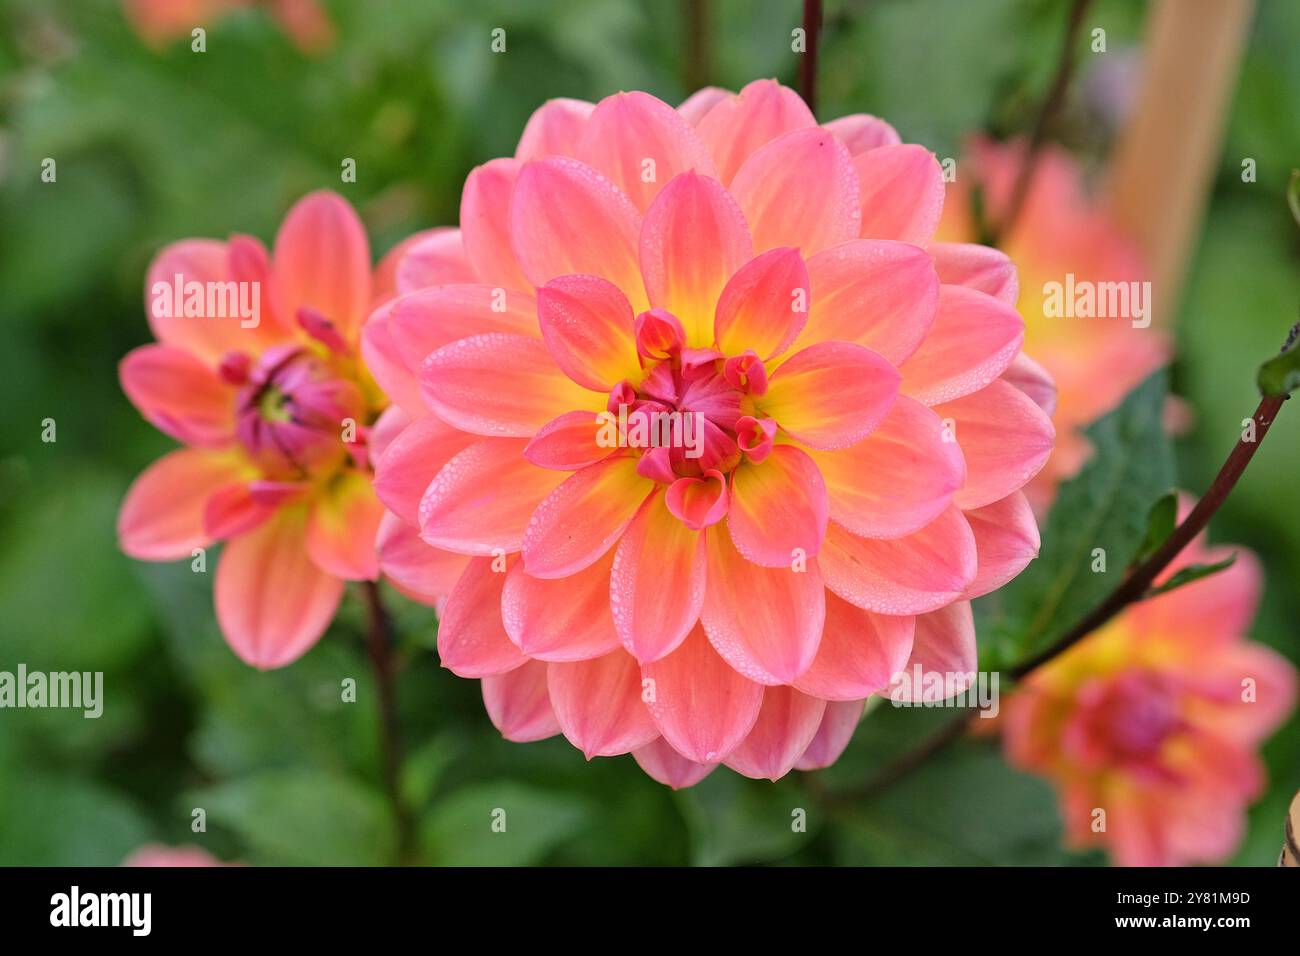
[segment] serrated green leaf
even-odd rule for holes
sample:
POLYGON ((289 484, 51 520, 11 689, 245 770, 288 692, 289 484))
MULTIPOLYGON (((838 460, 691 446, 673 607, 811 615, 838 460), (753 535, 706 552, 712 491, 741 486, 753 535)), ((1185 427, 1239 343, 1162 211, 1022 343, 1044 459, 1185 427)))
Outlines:
POLYGON ((1147 531, 1132 562, 1140 563, 1156 552, 1174 530, 1177 524, 1178 498, 1177 493, 1172 491, 1155 501, 1148 514, 1147 531))
POLYGON ((1300 387, 1300 323, 1292 328, 1282 352, 1261 365, 1257 374, 1257 387, 1262 395, 1267 396, 1288 395, 1300 387))
POLYGON ((1235 562, 1238 553, 1234 552, 1227 558, 1212 564, 1197 564, 1184 567, 1179 570, 1165 582, 1146 591, 1144 597, 1149 598, 1172 591, 1192 582, 1225 570, 1235 562))

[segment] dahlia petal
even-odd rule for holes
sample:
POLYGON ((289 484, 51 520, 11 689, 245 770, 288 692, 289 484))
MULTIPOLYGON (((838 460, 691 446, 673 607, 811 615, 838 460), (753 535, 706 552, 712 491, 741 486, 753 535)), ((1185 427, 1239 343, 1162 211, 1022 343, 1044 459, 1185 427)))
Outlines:
POLYGON ((448 597, 440 617, 437 639, 437 647, 441 664, 460 677, 475 678, 505 673, 525 663, 527 659, 509 638, 502 622, 502 594, 507 572, 497 558, 472 558, 448 597))
POLYGON ((677 648, 696 624, 703 603, 705 587, 705 546, 701 532, 692 530, 668 511, 663 495, 655 494, 645 502, 617 545, 607 595, 617 632, 626 650, 643 664, 660 659, 677 648), (673 600, 665 600, 664 595, 673 595, 673 600))
POLYGON ((943 421, 931 408, 900 394, 884 420, 863 440, 844 450, 810 452, 826 484, 831 519, 857 535, 874 538, 896 538, 915 532, 932 521, 951 503, 954 493, 963 486, 967 469, 958 443, 946 430, 943 421))
POLYGON ((540 338, 536 302, 531 295, 483 285, 462 283, 423 289, 400 297, 391 304, 389 323, 390 334, 405 364, 412 370, 418 370, 429 354, 454 342, 480 334, 503 333, 534 338, 540 338))
POLYGON ((692 94, 677 107, 677 111, 689 122, 694 126, 698 126, 700 120, 718 103, 735 95, 731 91, 718 87, 703 87, 692 94))
POLYGON ((189 352, 169 345, 145 345, 132 350, 120 361, 119 375, 123 391, 145 418, 158 429, 185 444, 212 447, 228 443, 234 435, 235 390, 221 380, 212 367, 189 352))
POLYGON ((979 391, 934 407, 935 412, 946 421, 950 420, 967 465, 967 481, 954 496, 954 502, 964 509, 977 508, 1004 498, 1023 487, 1045 464, 1053 448, 1055 432, 1050 419, 1027 395, 1006 382, 995 381, 979 391))
POLYGON ((777 246, 794 245, 807 255, 859 236, 860 222, 858 183, 853 161, 844 145, 831 133, 816 127, 791 131, 765 145, 746 160, 728 187, 740 206, 749 225, 755 250, 760 252, 777 246))
POLYGON ((420 385, 426 404, 441 418, 457 428, 476 434, 505 437, 531 437, 551 419, 565 412, 587 406, 604 405, 597 396, 573 382, 556 365, 542 340, 503 333, 489 333, 458 340, 429 355, 420 368, 420 385))
POLYGON ((155 461, 138 476, 127 491, 117 518, 117 533, 121 548, 127 555, 140 560, 163 561, 190 557, 193 548, 206 546, 211 539, 205 529, 204 514, 209 499, 225 486, 249 477, 247 466, 234 456, 197 449, 181 449, 169 453, 155 461))
POLYGON ((827 341, 811 345, 786 359, 770 377, 767 393, 758 402, 761 409, 798 441, 817 449, 839 449, 851 446, 865 438, 884 420, 898 397, 899 373, 888 361, 868 348, 848 342, 827 341))
POLYGON ((305 514, 302 509, 287 509, 252 531, 229 540, 222 552, 216 574, 215 585, 216 616, 224 637, 237 656, 246 663, 262 670, 282 667, 298 659, 318 641, 332 619, 343 592, 343 580, 322 571, 309 557, 304 544, 305 514))
POLYGON ((635 457, 617 456, 587 467, 566 478, 534 511, 523 537, 523 554, 526 569, 531 576, 545 578, 562 578, 583 569, 604 555, 624 531, 653 487, 654 483, 637 474, 635 457))
POLYGON ((822 633, 825 611, 824 587, 818 563, 810 558, 805 570, 761 567, 744 559, 719 527, 707 532, 707 587, 701 619, 710 643, 735 670, 752 681, 769 685, 790 683, 807 671, 816 655, 822 633))
POLYGON ((1015 265, 1005 253, 993 247, 972 243, 935 242, 926 247, 943 284, 965 286, 995 297, 1011 306, 1015 306, 1019 295, 1018 277, 1015 265))
POLYGON ((1228 642, 1249 631, 1259 605, 1264 576, 1258 557, 1248 550, 1224 546, 1212 548, 1196 547, 1199 542, 1157 580, 1157 584, 1167 580, 1184 562, 1217 563, 1235 552, 1237 557, 1231 566, 1215 574, 1189 583, 1172 592, 1143 601, 1128 609, 1134 628, 1142 633, 1184 635, 1185 639, 1214 643, 1228 642))
POLYGON ((576 471, 609 456, 611 449, 599 445, 599 436, 603 421, 601 413, 589 411, 572 411, 560 416, 543 426, 525 448, 524 455, 532 463, 543 468, 566 471, 576 471))
POLYGON ((339 195, 320 190, 299 200, 288 213, 277 234, 273 252, 274 292, 277 314, 282 317, 295 315, 303 307, 313 309, 328 319, 347 341, 354 342, 371 303, 371 269, 369 245, 364 228, 350 204, 339 195))
POLYGON ((491 285, 527 291, 529 284, 516 259, 511 245, 509 214, 512 193, 521 166, 518 160, 503 158, 493 160, 473 169, 467 178, 463 189, 460 207, 460 220, 465 254, 478 281, 491 285))
POLYGON ((806 695, 788 686, 766 687, 758 718, 749 735, 724 761, 728 767, 750 778, 777 780, 790 771, 812 742, 821 726, 827 704, 824 700, 806 695))
POLYGON ((374 311, 363 327, 360 348, 363 363, 380 388, 394 404, 400 407, 412 418, 423 416, 426 411, 415 374, 405 361, 391 334, 391 316, 394 300, 390 299, 374 311))
POLYGON ((852 342, 868 347, 898 366, 918 349, 933 325, 938 306, 939 282, 931 258, 922 250, 906 243, 885 240, 855 240, 821 251, 807 261, 812 293, 809 322, 800 339, 801 345, 830 340, 852 342))
POLYGON ((1050 417, 1055 414, 1057 402, 1057 388, 1054 380, 1048 371, 1041 365, 1022 352, 1003 373, 1001 378, 1027 395, 1050 417))
POLYGON ((620 382, 640 375, 631 305, 620 290, 607 281, 595 276, 570 275, 557 277, 537 291, 536 311, 543 339, 555 363, 573 382, 590 389, 607 392, 620 382))
POLYGON ((759 255, 734 274, 723 289, 717 302, 714 323, 714 338, 719 348, 728 355, 740 355, 746 350, 753 350, 763 361, 783 352, 795 339, 806 323, 810 288, 806 266, 796 249, 778 248, 759 255))
POLYGON ((418 526, 420 502, 433 479, 448 461, 471 444, 475 438, 453 428, 434 416, 426 415, 407 426, 376 458, 374 484, 375 491, 380 501, 407 523, 418 526))
POLYGON ((863 610, 829 592, 826 596, 826 617, 818 653, 809 669, 793 683, 797 689, 815 697, 838 701, 858 701, 886 688, 896 673, 906 664, 912 649, 915 619, 909 616, 885 616, 863 610))
POLYGON ((260 500, 252 494, 252 482, 242 481, 222 488, 209 497, 203 512, 203 528, 208 539, 215 541, 224 540, 252 530, 275 514, 277 505, 260 500))
POLYGON ((356 471, 348 471, 336 478, 313 498, 309 513, 305 543, 309 556, 323 571, 346 580, 377 580, 379 573, 376 540, 384 508, 365 476, 356 471))
POLYGON ((615 185, 585 164, 570 159, 552 158, 525 163, 519 173, 510 203, 510 224, 512 248, 523 272, 535 287, 541 287, 557 276, 573 274, 596 275, 613 283, 629 297, 636 313, 645 309, 645 300, 637 259, 637 249, 642 217, 634 205, 615 185))
POLYGON ((933 153, 915 144, 884 145, 854 157, 853 165, 860 187, 860 234, 862 238, 894 239, 923 245, 931 239, 940 221, 944 198, 944 187, 942 171, 933 153))
POLYGON ((1224 648, 1215 656, 1216 668, 1223 676, 1222 706, 1215 709, 1213 719, 1216 731, 1229 738, 1253 743, 1264 739, 1286 720, 1295 704, 1297 679, 1295 667, 1285 658, 1269 647, 1259 644, 1242 642, 1224 648), (1254 699, 1244 699, 1244 682, 1248 679, 1253 682, 1254 699))
POLYGON ((485 676, 482 680, 482 695, 490 720, 506 740, 522 743, 542 740, 560 733, 560 727, 551 707, 547 685, 547 664, 540 661, 527 661, 520 666, 502 674, 485 676))
POLYGON ((533 113, 525 126, 515 153, 515 159, 521 163, 551 155, 576 156, 578 143, 585 125, 595 107, 591 102, 568 98, 555 98, 544 103, 533 113))
POLYGON ((679 647, 667 656, 641 668, 648 708, 656 726, 669 746, 687 760, 700 765, 713 765, 731 753, 749 733, 757 718, 763 699, 763 687, 740 674, 719 655, 700 628, 696 626, 679 647))
POLYGON ((649 743, 659 735, 642 696, 641 672, 634 659, 620 649, 598 658, 577 662, 548 664, 548 687, 552 706, 564 736, 589 759, 596 756, 614 756, 630 752, 649 743))
POLYGON ((965 597, 974 598, 994 591, 1017 576, 1038 554, 1040 542, 1038 526, 1028 500, 1022 492, 1015 493, 980 508, 965 511, 964 515, 975 537, 977 554, 977 575, 965 597))
POLYGON ((921 530, 901 538, 886 540, 859 537, 833 523, 828 528, 819 563, 828 588, 843 599, 863 609, 889 615, 906 615, 932 611, 962 596, 975 578, 977 567, 974 535, 958 508, 950 506, 921 530))
POLYGON ((566 577, 552 580, 536 578, 526 573, 522 562, 515 563, 507 578, 500 612, 508 635, 526 656, 538 660, 559 662, 585 660, 606 655, 620 646, 610 607, 610 571, 614 556, 610 554, 586 568, 566 577))
POLYGON ((382 456, 389 446, 416 419, 397 405, 389 405, 379 416, 370 428, 366 438, 366 446, 367 456, 370 462, 376 462, 382 456))
POLYGON ((823 128, 835 134, 846 147, 851 155, 855 157, 870 150, 883 146, 897 145, 902 142, 898 133, 888 122, 868 114, 851 114, 823 124, 823 128))
POLYGON ((682 756, 660 736, 644 746, 633 751, 632 755, 643 771, 653 779, 675 790, 693 786, 709 775, 716 768, 716 764, 698 764, 682 756))
POLYGON ((712 159, 692 126, 669 105, 647 93, 635 91, 616 93, 601 100, 586 122, 577 149, 577 158, 601 173, 622 190, 641 211, 645 211, 665 184, 678 174, 692 170, 709 177, 716 176, 712 159))
POLYGON ((682 322, 689 347, 706 347, 712 343, 714 308, 729 278, 752 258, 752 246, 744 217, 734 199, 716 180, 690 171, 672 178, 648 208, 639 237, 639 262, 651 306, 668 310, 682 322))
POLYGON ((827 701, 822 722, 814 738, 795 765, 796 769, 807 771, 825 768, 835 763, 847 748, 862 716, 866 700, 848 700, 844 701, 827 701))
POLYGON ((1015 309, 986 294, 960 286, 941 285, 938 310, 933 328, 918 350, 901 367, 903 392, 929 405, 952 400, 979 390, 997 378, 1011 363, 1021 348, 1025 324, 1015 309))
POLYGON ((463 555, 431 547, 420 538, 418 530, 389 511, 381 519, 376 545, 381 572, 406 594, 435 605, 446 599, 463 573, 469 559, 463 555))
POLYGON ((814 462, 807 454, 791 445, 777 445, 761 464, 746 460, 733 473, 730 506, 727 523, 732 541, 746 560, 771 568, 790 568, 799 557, 811 558, 818 554, 827 528, 828 502, 825 484, 814 462))
POLYGON ((773 80, 756 80, 744 87, 737 95, 718 98, 697 122, 696 129, 713 156, 720 180, 728 185, 745 161, 763 145, 789 131, 816 125, 813 115, 798 94, 773 80))
POLYGON ((387 254, 376 269, 377 296, 406 294, 426 287, 476 282, 477 275, 466 251, 461 230, 453 228, 435 228, 418 233, 401 243, 387 254), (383 289, 386 267, 392 270, 391 288, 383 289))
POLYGON ((422 498, 418 515, 422 539, 431 546, 465 554, 488 555, 498 550, 509 553, 521 550, 525 529, 534 510, 566 476, 562 473, 538 468, 523 456, 524 440, 486 439, 472 444, 451 458, 433 479, 422 498))
POLYGON ((889 696, 896 701, 935 700, 932 689, 940 683, 928 675, 941 675, 946 699, 968 688, 978 667, 976 637, 972 609, 969 601, 958 601, 930 613, 918 614, 912 652, 901 679, 890 689, 889 696))

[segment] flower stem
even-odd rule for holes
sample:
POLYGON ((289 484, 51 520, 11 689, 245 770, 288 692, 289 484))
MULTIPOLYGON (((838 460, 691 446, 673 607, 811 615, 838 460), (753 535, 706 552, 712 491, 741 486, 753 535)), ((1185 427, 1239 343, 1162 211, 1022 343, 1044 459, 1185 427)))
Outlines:
POLYGON ((819 38, 822 22, 822 0, 804 0, 802 24, 806 46, 800 65, 800 85, 802 97, 811 112, 816 113, 816 88, 819 47, 819 38))
POLYGON ((395 662, 392 654, 393 638, 391 622, 384 607, 378 585, 375 581, 365 581, 362 586, 368 613, 366 641, 368 655, 377 690, 381 754, 385 784, 396 827, 399 859, 403 862, 410 858, 413 848, 413 832, 410 814, 402 795, 400 781, 402 755, 395 697, 395 662))
POLYGON ((1075 67, 1077 41, 1083 18, 1092 0, 1074 0, 1069 13, 1066 32, 1054 77, 1033 126, 1023 160, 1014 183, 1008 206, 996 223, 992 224, 987 244, 996 246, 1011 233, 1025 202, 1047 134, 1063 102, 1075 67))

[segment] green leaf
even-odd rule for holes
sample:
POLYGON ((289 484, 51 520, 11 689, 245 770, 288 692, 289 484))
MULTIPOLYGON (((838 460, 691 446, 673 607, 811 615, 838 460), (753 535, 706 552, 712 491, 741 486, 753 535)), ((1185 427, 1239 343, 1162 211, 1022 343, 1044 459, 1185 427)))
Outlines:
POLYGON ((1287 195, 1288 204, 1294 219, 1299 226, 1300 224, 1300 169, 1293 169, 1291 177, 1288 184, 1287 195))
POLYGON ((231 828, 248 844, 253 862, 281 865, 384 865, 392 862, 396 839, 387 805, 382 796, 350 778, 316 770, 269 771, 190 794, 187 798, 188 807, 206 809, 208 822, 231 828))
POLYGON ((1288 395, 1300 387, 1300 322, 1291 329, 1286 343, 1281 353, 1261 365, 1257 375, 1257 386, 1263 396, 1288 395))
POLYGON ((1156 552, 1174 530, 1177 524, 1178 494, 1171 491, 1155 502, 1148 515, 1147 530, 1142 542, 1132 562, 1140 563, 1156 552))
POLYGON ((1018 659, 1052 641, 1080 618, 1118 584, 1148 530, 1149 503, 1174 485, 1170 444, 1163 425, 1167 378, 1159 371, 1133 390, 1116 409, 1096 422, 1085 432, 1094 450, 1089 462, 1075 478, 1063 484, 1042 533, 1042 547, 1038 559, 1011 583, 981 602, 981 628, 993 642, 991 650, 999 665, 1018 659))
POLYGON ((699 866, 764 863, 788 857, 807 844, 820 823, 812 798, 790 776, 776 783, 749 780, 730 771, 718 770, 692 788, 675 793, 691 830, 692 862, 699 866))
POLYGON ((1225 570, 1233 564, 1238 556, 1235 552, 1227 558, 1212 564, 1197 564, 1183 567, 1162 584, 1152 587, 1145 592, 1144 598, 1149 598, 1172 591, 1192 582, 1225 570))
POLYGON ((537 863, 554 847, 580 830, 593 811, 590 805, 580 797, 567 793, 544 790, 508 781, 475 785, 455 792, 435 804, 421 826, 421 843, 431 863, 450 866, 519 866, 537 863))

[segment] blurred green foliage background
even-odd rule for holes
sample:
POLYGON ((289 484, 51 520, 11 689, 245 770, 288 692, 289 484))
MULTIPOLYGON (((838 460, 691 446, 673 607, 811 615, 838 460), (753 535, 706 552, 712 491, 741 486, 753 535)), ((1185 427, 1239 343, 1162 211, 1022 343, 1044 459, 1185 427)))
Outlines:
MULTIPOLYGON (((207 53, 191 53, 187 37, 156 51, 136 37, 113 0, 0 0, 0 435, 0 668, 103 670, 107 702, 99 721, 63 710, 0 710, 0 864, 115 864, 143 842, 198 843, 222 858, 259 863, 387 863, 396 840, 381 790, 373 691, 362 650, 360 606, 353 601, 314 651, 289 669, 264 675, 245 667, 225 648, 212 619, 209 575, 127 560, 115 547, 114 513, 131 478, 171 445, 132 410, 117 385, 117 359, 149 337, 142 305, 143 268, 157 248, 178 238, 248 232, 268 239, 294 199, 319 186, 340 190, 360 209, 378 253, 414 230, 455 221, 462 179, 473 165, 511 152, 527 117, 544 99, 641 88, 678 103, 698 80, 736 88, 761 75, 796 81, 789 34, 801 15, 795 0, 714 0, 701 58, 689 60, 684 4, 646 0, 326 2, 338 40, 324 56, 305 58, 261 12, 242 12, 208 25, 207 53), (208 833, 190 833, 191 808, 207 809, 208 833), (489 30, 507 29, 508 53, 490 52, 489 30), (339 701, 342 678, 357 678, 359 702, 339 701), (339 183, 342 158, 356 159, 357 183, 339 183), (40 182, 42 158, 57 159, 57 183, 40 182), (41 443, 42 419, 57 420, 57 443, 41 443)), ((407 755, 403 785, 419 816, 420 860, 436 863, 709 864, 768 862, 807 864, 1099 863, 1061 849, 1054 797, 1045 784, 1006 768, 991 740, 963 743, 888 794, 847 804, 825 799, 926 734, 945 714, 883 707, 864 722, 844 759, 827 773, 760 784, 720 770, 695 789, 675 795, 644 776, 629 757, 586 762, 561 738, 524 747, 503 742, 487 721, 475 682, 459 680, 436 666, 433 612, 403 603, 399 698, 407 755), (510 839, 493 839, 481 821, 503 802, 513 808, 510 839), (807 809, 808 833, 791 832, 794 807, 807 809)), ((1281 201, 1289 169, 1300 162, 1300 3, 1260 2, 1208 213, 1179 316, 1173 382, 1196 416, 1177 448, 1181 485, 1204 489, 1253 406, 1254 367, 1276 349, 1300 302, 1300 238, 1281 201), (1258 183, 1241 183, 1241 158, 1258 161, 1258 183)), ((951 157, 969 131, 1024 132, 1055 62, 1065 5, 1051 0, 829 0, 820 74, 820 117, 867 110, 890 119, 905 137, 951 157)), ((1213 527, 1213 536, 1258 550, 1270 574, 1256 635, 1296 660, 1300 596, 1300 421, 1287 414, 1213 527)), ((1104 0, 1089 18, 1108 30, 1110 53, 1083 60, 1062 137, 1094 169, 1110 143, 1098 71, 1131 54, 1139 41, 1144 4, 1104 0)), ((1283 810, 1300 781, 1300 729, 1295 718, 1265 749, 1272 779, 1236 861, 1270 865, 1279 851, 1283 810)))

